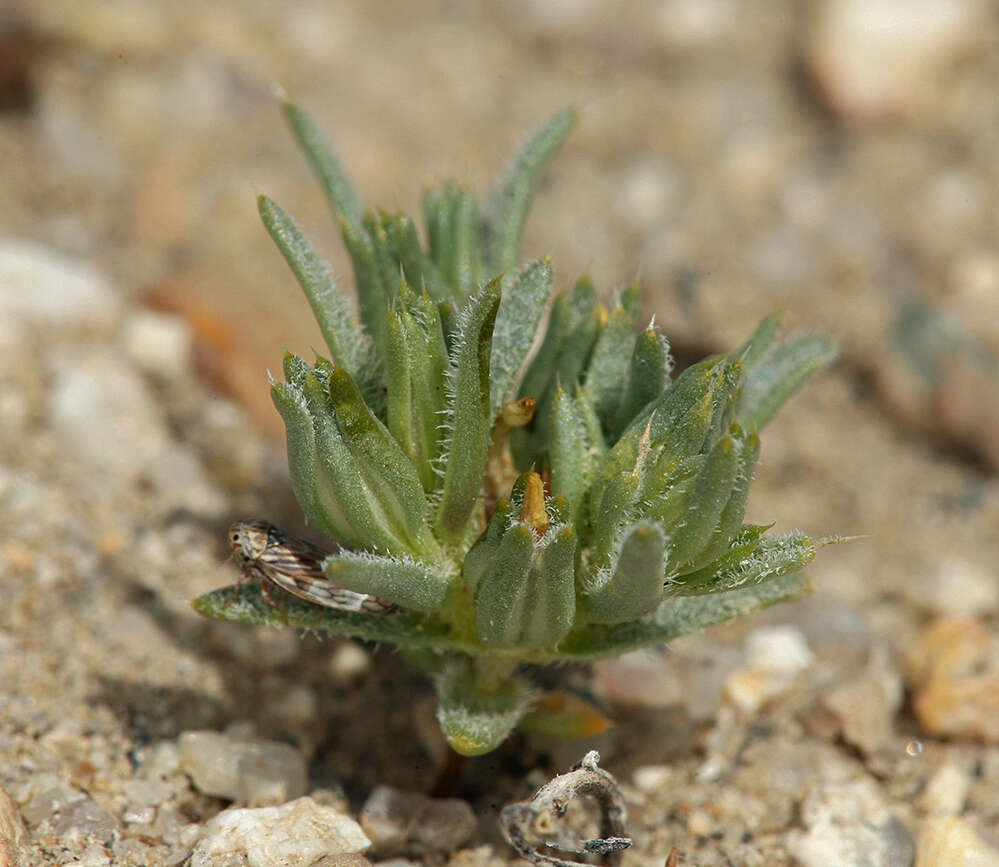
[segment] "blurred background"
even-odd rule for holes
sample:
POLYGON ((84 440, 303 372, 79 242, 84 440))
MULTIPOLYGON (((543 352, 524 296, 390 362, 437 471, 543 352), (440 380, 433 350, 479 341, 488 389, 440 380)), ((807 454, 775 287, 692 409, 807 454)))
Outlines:
POLYGON ((608 294, 637 275, 646 288, 648 306, 684 361, 737 344, 765 314, 782 309, 791 328, 830 331, 842 344, 841 366, 777 421, 760 468, 760 511, 815 533, 871 533, 875 538, 824 558, 849 567, 824 585, 939 590, 942 574, 993 572, 999 532, 983 538, 973 513, 995 498, 993 474, 999 464, 999 244, 999 104, 993 92, 999 69, 999 16, 992 2, 827 0, 746 4, 720 0, 663 0, 614 6, 590 0, 486 3, 53 2, 8 3, 2 17, 0 83, 0 234, 39 243, 99 267, 120 293, 141 304, 181 313, 193 329, 202 368, 218 388, 236 397, 275 441, 283 433, 263 383, 286 349, 305 353, 322 343, 301 293, 258 223, 254 194, 265 191, 294 215, 327 256, 345 287, 352 277, 334 221, 277 111, 272 91, 279 86, 318 117, 369 206, 417 213, 423 184, 450 174, 483 190, 532 128, 569 103, 582 108, 582 122, 547 174, 528 225, 525 257, 551 255, 562 286, 586 272, 608 294))
MULTIPOLYGON (((451 175, 483 191, 532 129, 567 104, 581 108, 581 122, 545 176, 528 226, 525 257, 552 256, 559 286, 587 272, 607 296, 637 276, 681 364, 739 344, 763 316, 782 309, 789 329, 830 332, 841 344, 841 360, 790 402, 765 435, 749 517, 818 536, 867 534, 868 538, 822 551, 811 570, 818 594, 789 614, 818 656, 849 647, 860 671, 872 646, 887 649, 896 686, 889 735, 970 738, 993 783, 999 779, 999 627, 999 98, 999 7, 990 0, 772 0, 661 0, 611 5, 595 0, 369 3, 153 0, 9 0, 0 14, 0 245, 3 453, 2 492, 41 478, 67 454, 80 466, 96 455, 96 476, 59 471, 53 485, 86 505, 71 533, 96 559, 167 598, 181 620, 182 600, 232 578, 231 572, 204 570, 223 548, 206 548, 184 568, 194 530, 176 531, 177 515, 204 515, 213 532, 251 508, 294 526, 297 515, 283 482, 267 489, 254 466, 281 475, 283 432, 265 383, 286 349, 305 355, 323 343, 298 287, 259 223, 254 196, 264 191, 297 218, 348 287, 352 274, 334 222, 277 109, 275 87, 306 107, 325 129, 368 206, 418 213, 423 184, 451 175), (923 630, 943 617, 962 624, 980 648, 970 728, 948 729, 921 704, 920 668, 904 661, 932 644, 923 630), (99 426, 71 377, 60 342, 86 333, 109 345, 155 385, 152 401, 123 408, 118 441, 99 426), (190 487, 166 507, 123 520, 117 481, 170 488, 196 471, 181 460, 147 476, 106 462, 162 458, 163 449, 129 446, 128 424, 142 432, 147 405, 166 412, 165 433, 206 463, 215 488, 190 487), (176 387, 175 360, 192 365, 209 398, 176 387), (237 409, 211 415, 225 397, 237 409)), ((596 688, 606 700, 666 706, 684 700, 686 687, 659 663, 610 670, 596 688)), ((0 548, 11 587, 26 595, 24 576, 38 574, 38 548, 63 526, 27 530, 45 499, 31 499, 20 514, 9 500, 1 517, 15 531, 0 548)), ((20 636, 42 615, 11 603, 7 629, 20 636)), ((976 809, 995 832, 999 803, 983 795, 976 809)), ((721 675, 711 695, 693 715, 714 713, 721 675)), ((116 368, 84 366, 115 383, 116 368)), ((228 710, 194 716, 219 725, 228 710)), ((56 565, 47 588, 69 575, 56 565)))

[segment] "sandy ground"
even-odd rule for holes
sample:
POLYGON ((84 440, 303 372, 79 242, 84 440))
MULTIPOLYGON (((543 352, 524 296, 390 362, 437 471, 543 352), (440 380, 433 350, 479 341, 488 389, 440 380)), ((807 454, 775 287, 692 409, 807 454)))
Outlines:
POLYGON ((8 836, 23 823, 24 864, 182 864, 208 820, 231 802, 202 791, 173 763, 155 764, 185 730, 245 731, 293 745, 308 762, 308 789, 356 813, 377 784, 427 792, 442 766, 430 688, 387 651, 199 621, 185 600, 232 581, 223 530, 233 518, 263 517, 296 532, 303 528, 285 477, 279 419, 269 403, 265 378, 287 348, 304 353, 322 341, 290 275, 258 223, 254 194, 265 191, 299 219, 347 282, 350 269, 320 194, 283 126, 272 95, 277 83, 313 112, 330 135, 369 204, 415 212, 423 183, 452 174, 483 189, 524 134, 567 103, 581 107, 582 122, 544 181, 527 231, 526 256, 551 255, 562 286, 586 271, 607 294, 639 274, 647 303, 683 361, 737 344, 763 316, 781 308, 791 328, 832 333, 843 347, 839 364, 792 401, 766 434, 749 517, 818 536, 866 534, 866 539, 824 550, 813 565, 814 597, 596 670, 555 671, 550 680, 596 700, 618 725, 596 740, 559 745, 518 737, 464 768, 451 790, 474 807, 480 827, 461 851, 411 855, 436 863, 504 863, 513 857, 496 833, 495 812, 596 746, 628 798, 635 844, 624 864, 660 864, 674 845, 684 865, 965 864, 936 844, 960 839, 997 864, 999 841, 999 436, 999 180, 998 23, 990 3, 882 4, 898 26, 886 28, 863 4, 670 0, 614 6, 593 2, 291 4, 44 1, 10 6, 0 22, 0 298, 0 786, 11 799, 8 836), (59 819, 84 800, 95 812, 75 823, 59 819))

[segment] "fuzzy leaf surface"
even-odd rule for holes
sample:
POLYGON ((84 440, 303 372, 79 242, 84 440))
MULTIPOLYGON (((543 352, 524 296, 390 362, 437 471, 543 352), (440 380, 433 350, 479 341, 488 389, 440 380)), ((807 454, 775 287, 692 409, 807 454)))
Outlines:
POLYGON ((437 611, 444 602, 450 582, 447 576, 439 572, 429 564, 407 558, 392 558, 361 552, 344 550, 327 558, 322 565, 330 582, 356 592, 367 593, 397 604, 408 610, 424 613, 437 611))
POLYGON ((444 671, 435 681, 439 702, 437 718, 449 746, 461 755, 472 756, 482 755, 495 749, 513 730, 527 711, 533 699, 533 692, 522 680, 512 678, 506 681, 501 688, 489 688, 477 683, 466 665, 457 662, 444 671))
POLYGON ((329 267, 320 260, 313 247, 292 218, 268 197, 261 195, 258 199, 258 209, 265 227, 287 262, 308 300, 332 357, 361 383, 374 379, 377 367, 372 357, 370 340, 362 329, 355 323, 352 307, 339 291, 329 267))
POLYGON ((503 179, 489 195, 484 206, 483 232, 488 250, 487 262, 492 273, 505 272, 516 266, 519 259, 522 234, 538 177, 551 158, 556 153, 577 121, 578 113, 575 109, 568 109, 556 115, 540 128, 518 153, 503 179))
POLYGON ((610 625, 591 624, 575 629, 559 647, 558 658, 577 660, 596 659, 619 655, 648 645, 667 642, 682 635, 702 630, 706 627, 727 621, 778 603, 801 598, 811 591, 810 581, 804 573, 795 572, 759 585, 723 593, 666 599, 655 612, 640 620, 610 625))
POLYGON ((490 410, 493 419, 497 416, 503 404, 513 399, 517 375, 532 345, 553 287, 553 277, 550 261, 544 260, 530 264, 508 282, 504 279, 504 287, 493 333, 490 367, 490 410))
POLYGON ((323 134, 306 110, 286 100, 281 107, 295 137, 320 181, 335 215, 354 224, 359 224, 364 209, 353 185, 323 134))
POLYGON ((742 392, 738 406, 738 418, 741 424, 751 431, 759 431, 770 421, 787 399, 793 395, 809 378, 832 363, 837 353, 835 344, 830 337, 822 335, 810 335, 792 339, 779 343, 752 365, 747 367, 742 392))
POLYGON ((460 316, 448 376, 446 461, 441 498, 438 510, 437 524, 444 538, 454 539, 462 534, 480 496, 492 424, 490 413, 490 357, 493 328, 500 300, 500 282, 497 278, 470 299, 460 316))

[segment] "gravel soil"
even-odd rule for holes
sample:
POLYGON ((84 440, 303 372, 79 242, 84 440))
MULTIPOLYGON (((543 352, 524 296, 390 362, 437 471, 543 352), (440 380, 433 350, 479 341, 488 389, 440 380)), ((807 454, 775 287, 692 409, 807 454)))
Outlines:
POLYGON ((393 4, 14 0, 0 15, 0 608, 0 865, 361 864, 350 845, 320 861, 216 851, 220 811, 311 796, 311 805, 357 818, 376 787, 450 795, 471 805, 475 828, 374 845, 364 856, 468 867, 514 862, 497 829, 497 814, 594 749, 623 788, 634 843, 623 865, 662 865, 673 846, 682 865, 920 865, 999 865, 999 107, 999 24, 993 3, 674 0, 615 5, 586 0, 393 4), (616 725, 598 737, 561 744, 517 735, 491 755, 455 765, 436 732, 432 689, 386 648, 199 620, 187 600, 235 579, 224 537, 230 521, 254 516, 307 536, 286 477, 280 420, 268 401, 267 376, 288 349, 304 354, 322 342, 306 303, 257 220, 255 194, 264 191, 297 217, 347 284, 351 270, 324 203, 274 104, 275 84, 309 108, 328 132, 368 204, 417 213, 422 184, 451 174, 484 189, 523 135, 567 103, 581 107, 581 123, 544 179, 526 235, 525 256, 551 255, 560 286, 587 272, 607 296, 637 274, 681 364, 738 344, 764 315, 782 309, 790 329, 832 333, 843 357, 788 405, 765 435, 748 518, 817 536, 863 536, 819 552, 812 597, 621 660, 547 673, 549 683, 592 700, 616 725), (193 732, 219 732, 233 749, 257 742, 284 788, 209 786, 187 748, 193 732))

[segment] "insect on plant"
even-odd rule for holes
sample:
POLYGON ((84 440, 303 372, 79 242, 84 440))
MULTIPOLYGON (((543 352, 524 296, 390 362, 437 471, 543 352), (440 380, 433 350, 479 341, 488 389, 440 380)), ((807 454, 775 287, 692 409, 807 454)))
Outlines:
POLYGON ((392 614, 399 610, 397 605, 379 599, 369 594, 355 592, 335 585, 326 578, 321 565, 327 555, 319 548, 304 540, 289 536, 272 524, 259 520, 245 520, 234 523, 228 531, 233 558, 243 575, 236 586, 236 594, 246 581, 259 580, 265 599, 283 610, 270 596, 269 587, 273 585, 288 593, 305 601, 338 610, 380 615, 392 614))
POLYGON ((403 214, 367 211, 331 148, 306 112, 286 102, 284 114, 327 194, 353 265, 357 307, 291 216, 265 195, 257 199, 264 226, 305 292, 329 352, 311 361, 288 353, 281 380, 271 379, 271 398, 285 423, 291 484, 309 524, 333 542, 329 555, 260 521, 235 524, 230 541, 244 575, 237 598, 223 587, 191 603, 204 616, 250 624, 323 631, 392 645, 433 680, 439 699, 438 721, 451 747, 476 756, 494 749, 518 726, 582 735, 581 713, 568 720, 529 683, 527 665, 598 660, 659 643, 809 592, 803 570, 823 543, 800 532, 772 533, 768 524, 744 523, 749 489, 761 447, 760 433, 789 397, 836 356, 833 341, 822 335, 781 336, 780 316, 764 318, 741 346, 694 363, 675 376, 669 341, 643 307, 635 284, 603 298, 587 278, 559 288, 549 259, 521 264, 520 241, 538 177, 577 121, 573 109, 555 116, 532 137, 484 200, 452 180, 424 193, 422 239, 415 222, 403 214), (283 615, 267 600, 273 587, 287 591, 283 615))

